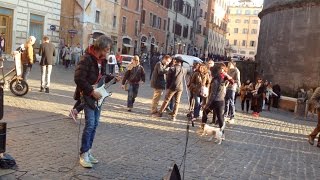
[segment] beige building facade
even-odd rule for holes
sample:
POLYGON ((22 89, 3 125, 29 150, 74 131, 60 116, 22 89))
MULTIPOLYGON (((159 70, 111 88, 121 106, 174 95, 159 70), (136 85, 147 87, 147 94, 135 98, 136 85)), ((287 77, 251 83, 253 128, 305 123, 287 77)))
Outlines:
POLYGON ((230 9, 228 28, 229 33, 227 37, 229 43, 230 49, 230 56, 245 57, 245 59, 250 59, 254 60, 257 52, 258 39, 260 24, 260 20, 257 14, 262 11, 262 7, 259 7, 247 5, 243 6, 239 5, 240 6, 231 6, 230 9))
POLYGON ((25 43, 26 39, 31 35, 36 37, 35 49, 37 51, 42 41, 42 37, 47 34, 55 45, 58 45, 59 39, 59 33, 61 5, 61 0, 36 0, 38 1, 30 0, 0 0, 0 32, 5 39, 5 53, 10 54, 14 50, 21 44, 25 43), (50 26, 54 30, 50 30, 50 26))
POLYGON ((81 44, 83 48, 85 48, 92 44, 94 40, 101 35, 106 35, 112 38, 114 43, 111 51, 117 52, 118 42, 118 35, 120 12, 121 6, 120 1, 108 0, 70 0, 66 1, 62 1, 61 16, 61 26, 60 33, 61 45, 68 45, 73 46, 78 44, 81 44))

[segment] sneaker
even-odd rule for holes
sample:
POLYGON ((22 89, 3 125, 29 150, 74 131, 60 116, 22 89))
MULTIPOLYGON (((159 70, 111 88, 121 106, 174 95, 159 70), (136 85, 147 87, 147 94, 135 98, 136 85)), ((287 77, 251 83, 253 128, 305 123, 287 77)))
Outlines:
MULTIPOLYGON (((308 137, 308 141, 310 145, 314 145, 314 138, 313 138, 309 135, 308 137)), ((319 144, 318 142, 318 144, 317 147, 319 144)))
POLYGON ((82 153, 80 156, 80 160, 79 161, 80 165, 86 168, 92 168, 93 166, 90 160, 89 159, 89 154, 88 152, 84 152, 86 153, 82 153))
POLYGON ((74 109, 72 109, 68 112, 70 112, 69 115, 69 117, 73 119, 75 123, 76 121, 77 123, 77 112, 76 111, 78 110, 74 109))
POLYGON ((162 117, 162 113, 158 112, 152 115, 154 117, 162 117))
POLYGON ((171 119, 173 121, 178 121, 175 119, 177 118, 173 116, 171 119))
POLYGON ((39 92, 44 92, 44 88, 42 87, 41 86, 39 92))
POLYGON ((99 162, 92 154, 90 149, 88 152, 88 156, 89 160, 92 164, 97 164, 99 162))
POLYGON ((126 111, 131 112, 132 110, 132 108, 128 108, 128 110, 126 111))
POLYGON ((47 88, 49 87, 45 88, 45 93, 49 93, 49 88, 47 88))

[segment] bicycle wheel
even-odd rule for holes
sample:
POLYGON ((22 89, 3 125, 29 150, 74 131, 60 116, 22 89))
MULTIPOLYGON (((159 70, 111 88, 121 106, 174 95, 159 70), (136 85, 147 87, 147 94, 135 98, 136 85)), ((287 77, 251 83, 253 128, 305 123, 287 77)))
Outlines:
POLYGON ((22 96, 26 94, 27 94, 27 93, 29 89, 28 84, 23 80, 13 79, 10 83, 10 90, 14 95, 18 96, 22 96))

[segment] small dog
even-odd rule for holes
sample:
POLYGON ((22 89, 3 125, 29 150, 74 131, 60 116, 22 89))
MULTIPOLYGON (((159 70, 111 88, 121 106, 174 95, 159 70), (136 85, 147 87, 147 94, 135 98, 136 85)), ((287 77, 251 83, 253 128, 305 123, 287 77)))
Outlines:
POLYGON ((218 142, 216 143, 221 144, 222 140, 222 130, 221 132, 220 128, 213 127, 206 124, 205 124, 204 128, 203 133, 201 136, 207 135, 211 137, 207 140, 210 141, 212 141, 213 137, 214 138, 217 140, 214 142, 218 142))
POLYGON ((315 103, 308 102, 307 105, 305 113, 305 119, 309 117, 308 116, 310 113, 313 120, 315 117, 316 112, 317 114, 317 107, 313 104, 315 103))

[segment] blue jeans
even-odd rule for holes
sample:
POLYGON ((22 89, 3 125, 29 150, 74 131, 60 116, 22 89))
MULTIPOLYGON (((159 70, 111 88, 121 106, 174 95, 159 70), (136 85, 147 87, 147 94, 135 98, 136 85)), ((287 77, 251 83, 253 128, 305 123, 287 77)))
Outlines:
POLYGON ((96 130, 97 127, 99 122, 101 110, 101 108, 98 108, 92 109, 88 106, 86 104, 84 108, 85 118, 85 126, 83 130, 81 145, 80 152, 81 154, 86 152, 90 149, 92 148, 93 141, 95 136, 96 130))
POLYGON ((194 107, 194 118, 198 118, 200 114, 201 104, 200 100, 201 100, 200 96, 196 95, 194 95, 194 100, 195 100, 194 104, 195 102, 194 107))
POLYGON ((115 64, 108 64, 109 68, 109 73, 112 74, 114 73, 114 70, 115 64))
POLYGON ((135 101, 136 96, 137 97, 139 86, 139 84, 129 84, 128 94, 127 103, 127 107, 129 108, 133 108, 133 105, 135 101))
POLYGON ((29 75, 31 70, 32 66, 31 64, 23 64, 23 68, 22 77, 25 82, 27 82, 28 78, 29 75))
POLYGON ((234 118, 235 110, 235 93, 237 93, 233 90, 228 89, 226 93, 225 100, 225 110, 224 115, 229 115, 230 113, 230 119, 234 118))

